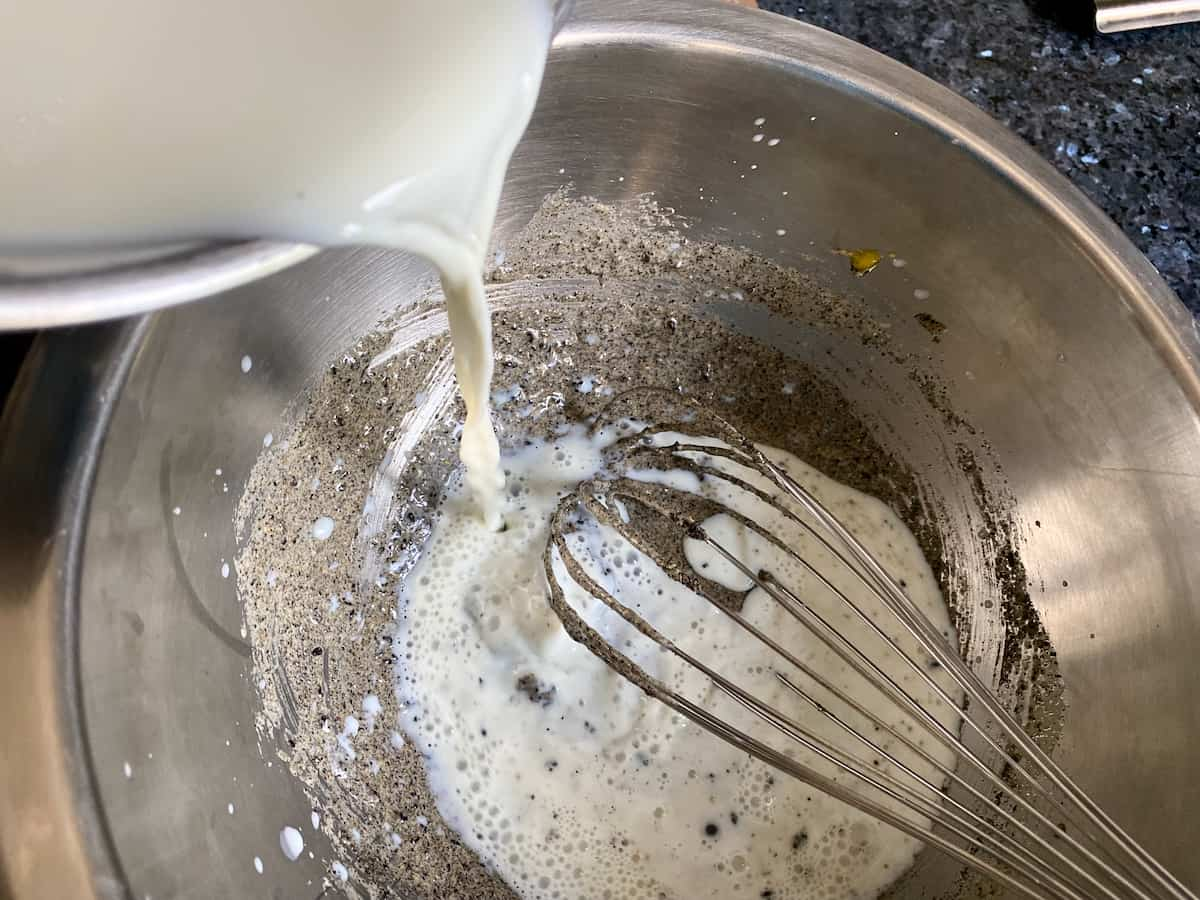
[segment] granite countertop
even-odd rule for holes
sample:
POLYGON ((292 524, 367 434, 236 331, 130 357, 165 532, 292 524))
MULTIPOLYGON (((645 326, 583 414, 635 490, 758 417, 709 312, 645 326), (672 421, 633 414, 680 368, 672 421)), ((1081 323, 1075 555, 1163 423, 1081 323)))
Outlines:
POLYGON ((961 94, 1026 139, 1116 221, 1194 313, 1200 315, 1200 75, 1200 24, 1113 35, 1094 35, 1089 27, 1090 5, 1084 0, 981 0, 965 5, 959 0, 759 0, 761 8, 788 15, 856 40, 905 64, 961 94))

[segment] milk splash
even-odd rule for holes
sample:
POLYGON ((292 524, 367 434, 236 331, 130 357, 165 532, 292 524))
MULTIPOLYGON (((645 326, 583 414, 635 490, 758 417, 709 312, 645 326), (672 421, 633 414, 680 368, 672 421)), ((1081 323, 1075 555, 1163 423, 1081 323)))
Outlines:
MULTIPOLYGON (((425 758, 429 783, 444 821, 523 898, 590 897, 716 900, 733 896, 788 898, 874 897, 911 865, 920 843, 751 759, 649 699, 566 634, 548 605, 543 560, 551 516, 562 495, 600 470, 604 448, 616 435, 590 436, 580 428, 549 441, 533 441, 503 460, 511 479, 500 509, 508 528, 496 534, 478 520, 470 494, 462 485, 448 497, 419 563, 406 580, 393 647, 403 729, 425 758)), ((784 709, 793 703, 764 663, 762 650, 715 608, 670 578, 615 534, 599 531, 571 536, 597 565, 593 576, 608 588, 655 600, 653 624, 686 649, 720 664, 744 686, 784 709)), ((885 504, 826 478, 784 452, 769 453, 828 506, 905 583, 912 601, 949 634, 949 613, 915 539, 885 504)), ((797 623, 759 593, 749 594, 743 614, 787 645, 803 648, 804 661, 903 733, 909 721, 864 684, 835 654, 810 640, 797 623)), ((712 703, 711 688, 651 646, 600 601, 566 584, 573 608, 654 678, 700 692, 702 702, 712 703)), ((719 581, 749 587, 710 550, 694 541, 685 547, 691 566, 719 581)), ((643 473, 684 490, 714 491, 713 500, 736 502, 685 471, 643 473)), ((785 579, 802 577, 791 558, 768 547, 755 560, 785 579)), ((798 526, 780 522, 777 534, 812 559, 818 552, 798 526)), ((751 539, 732 520, 707 523, 733 546, 747 546, 751 539)), ((882 612, 878 598, 850 579, 839 585, 869 612, 882 612)), ((888 748, 917 769, 929 766, 902 747, 888 748)), ((812 600, 821 612, 840 615, 831 596, 812 600)), ((953 765, 948 750, 926 747, 942 764, 953 765)), ((921 702, 928 685, 904 682, 921 702)), ((897 628, 893 638, 909 649, 912 639, 897 628)), ((846 623, 847 637, 855 641, 860 623, 846 623)), ((837 731, 826 736, 836 743, 847 740, 837 731)))

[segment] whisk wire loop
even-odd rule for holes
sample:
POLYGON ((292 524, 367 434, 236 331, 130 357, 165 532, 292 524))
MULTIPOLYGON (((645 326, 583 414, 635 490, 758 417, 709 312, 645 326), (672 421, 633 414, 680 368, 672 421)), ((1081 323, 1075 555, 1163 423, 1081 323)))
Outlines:
POLYGON ((553 607, 568 633, 655 699, 726 742, 1036 900, 1197 900, 1196 896, 1119 827, 1040 748, 875 555, 817 497, 719 415, 691 407, 676 421, 648 427, 614 445, 615 472, 580 486, 556 510, 543 562, 553 607), (782 664, 770 668, 777 683, 850 742, 850 750, 738 683, 661 632, 643 615, 598 583, 566 536, 587 523, 612 530, 699 598, 708 601, 782 664), (660 526, 657 533, 700 542, 749 584, 742 598, 754 591, 769 599, 953 758, 949 765, 916 739, 824 676, 746 615, 727 589, 672 562, 665 548, 631 525, 627 507, 660 526), (660 648, 706 679, 718 692, 788 742, 782 750, 645 673, 579 615, 565 596, 566 581, 600 601, 660 648), (831 575, 754 516, 710 500, 680 508, 677 488, 630 475, 640 466, 659 470, 680 469, 763 507, 816 541, 811 552, 827 558, 869 593, 917 649, 910 652, 831 575), (811 576, 811 587, 799 591, 769 571, 755 570, 705 525, 719 512, 811 576), (806 596, 809 589, 827 592, 892 663, 887 666, 842 630, 806 596), (888 668, 909 672, 929 691, 937 710, 918 700, 888 668), (831 776, 796 756, 797 747, 837 773, 831 776), (889 738, 912 756, 911 762, 885 745, 889 738), (814 686, 802 687, 793 671, 814 686))

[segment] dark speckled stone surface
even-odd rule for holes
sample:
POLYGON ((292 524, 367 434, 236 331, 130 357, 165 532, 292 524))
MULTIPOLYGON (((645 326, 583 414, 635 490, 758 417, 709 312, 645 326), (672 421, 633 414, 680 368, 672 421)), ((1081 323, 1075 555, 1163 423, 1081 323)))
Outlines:
POLYGON ((1034 145, 1122 227, 1194 313, 1200 315, 1200 81, 1200 24, 1116 35, 1097 35, 1088 30, 1088 6, 1067 0, 978 0, 968 3, 956 0, 759 0, 762 8, 792 16, 851 38, 908 65, 966 97, 1034 145))

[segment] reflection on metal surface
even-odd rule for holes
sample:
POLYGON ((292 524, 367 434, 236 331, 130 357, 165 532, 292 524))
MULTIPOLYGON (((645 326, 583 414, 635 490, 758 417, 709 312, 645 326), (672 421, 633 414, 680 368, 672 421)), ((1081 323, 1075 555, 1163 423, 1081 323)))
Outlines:
POLYGON ((192 615, 207 631, 240 656, 250 658, 251 648, 248 643, 217 622, 194 585, 183 557, 175 524, 176 517, 172 512, 172 469, 173 447, 169 440, 162 450, 159 471, 159 497, 161 516, 171 563, 192 615))
POLYGON ((103 321, 159 309, 218 293, 282 270, 316 253, 316 248, 305 245, 252 241, 216 246, 205 245, 174 255, 127 267, 117 266, 83 274, 55 274, 44 277, 0 280, 0 330, 22 330, 103 321))
POLYGON ((1099 31, 1107 33, 1200 21, 1200 0, 1097 0, 1096 25, 1099 31))

